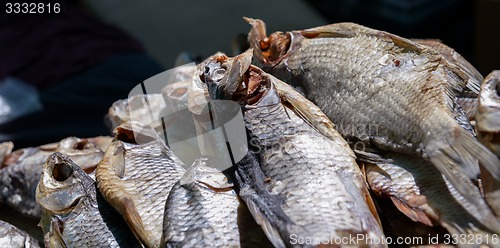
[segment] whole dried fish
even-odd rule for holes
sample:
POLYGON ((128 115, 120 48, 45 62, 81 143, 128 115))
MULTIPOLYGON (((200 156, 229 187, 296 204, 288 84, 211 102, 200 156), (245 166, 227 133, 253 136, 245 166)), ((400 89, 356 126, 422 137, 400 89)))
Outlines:
POLYGON ((96 179, 100 190, 105 198, 123 217, 137 238, 147 247, 159 247, 161 240, 165 202, 172 187, 184 173, 183 163, 176 157, 162 141, 154 130, 149 127, 145 127, 138 123, 133 122, 119 126, 116 130, 116 138, 107 150, 102 160, 98 165, 96 171, 96 179))
POLYGON ((464 67, 452 64, 436 50, 386 32, 375 30, 352 23, 340 23, 304 30, 284 33, 276 32, 267 37, 264 23, 259 20, 247 19, 253 27, 249 35, 249 40, 257 59, 273 74, 302 89, 306 97, 318 105, 337 126, 337 130, 348 140, 373 145, 379 149, 423 156, 439 169, 463 196, 467 197, 472 194, 455 175, 460 172, 475 180, 479 174, 478 160, 496 180, 500 180, 500 161, 466 130, 473 130, 467 118, 455 99, 465 87, 477 88, 473 80, 469 80, 470 72, 464 71, 464 67))
MULTIPOLYGON (((487 245, 487 236, 500 232, 500 223, 490 210, 477 188, 464 177, 462 181, 469 186, 474 193, 475 202, 480 203, 475 205, 469 204, 440 173, 437 169, 429 165, 429 162, 417 157, 399 154, 384 154, 385 161, 374 163, 365 163, 367 181, 374 192, 379 195, 390 198, 396 207, 413 221, 420 222, 429 226, 441 225, 447 229, 450 234, 460 236, 469 235, 477 237, 487 245)), ((481 242, 476 242, 479 247, 481 242)), ((465 247, 469 244, 461 244, 465 247)))
MULTIPOLYGON (((203 73, 202 78, 207 83, 211 98, 233 100, 244 106, 244 119, 251 138, 250 142, 257 150, 260 166, 267 179, 266 190, 280 200, 281 204, 269 206, 259 195, 244 195, 253 191, 240 191, 240 195, 246 202, 255 219, 263 228, 271 242, 276 246, 309 246, 335 242, 335 238, 340 238, 358 234, 380 240, 383 234, 375 218, 370 211, 364 197, 364 184, 361 173, 354 159, 354 155, 347 145, 346 141, 338 135, 336 140, 329 139, 306 122, 294 109, 292 104, 281 100, 274 85, 277 80, 256 67, 249 64, 252 59, 251 51, 231 59, 223 55, 215 55, 202 66, 203 73), (284 216, 280 222, 273 222, 276 218, 268 218, 270 214, 284 216)), ((385 244, 369 244, 375 247, 381 247, 385 244)), ((350 245, 362 245, 363 240, 359 243, 350 245)), ((304 98, 297 100, 308 101, 304 98)))
POLYGON ((36 248, 40 247, 38 241, 25 232, 10 224, 6 222, 0 221, 0 247, 21 248, 36 248))
POLYGON ((183 176, 173 187, 166 202, 162 246, 167 247, 191 247, 195 246, 204 247, 272 247, 260 228, 253 220, 245 205, 239 199, 227 177, 217 169, 207 166, 205 157, 196 160, 183 176))
POLYGON ((139 247, 139 244, 116 211, 106 202, 97 190, 94 180, 90 177, 68 157, 60 153, 56 152, 49 157, 44 167, 40 182, 36 190, 36 199, 43 209, 43 216, 40 223, 43 230, 46 247, 139 247))
POLYGON ((26 148, 15 151, 5 157, 0 172, 0 201, 27 216, 37 218, 41 218, 41 208, 35 201, 35 189, 39 181, 43 166, 48 157, 55 152, 60 152, 67 155, 77 163, 88 173, 92 173, 104 154, 104 150, 112 139, 109 137, 99 137, 84 139, 74 137, 70 137, 64 139, 57 143, 49 144, 34 148, 26 148))

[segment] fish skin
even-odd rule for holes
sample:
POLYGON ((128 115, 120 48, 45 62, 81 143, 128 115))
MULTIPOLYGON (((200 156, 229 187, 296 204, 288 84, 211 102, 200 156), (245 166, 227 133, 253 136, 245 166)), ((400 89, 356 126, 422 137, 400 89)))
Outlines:
POLYGON ((459 68, 467 74, 467 86, 462 92, 458 93, 456 100, 458 104, 463 110, 465 114, 469 120, 474 120, 474 115, 475 117, 478 101, 478 95, 480 88, 480 86, 484 79, 482 75, 464 58, 460 54, 450 47, 443 43, 439 40, 433 39, 412 39, 412 40, 422 45, 430 47, 438 52, 451 63, 459 68))
POLYGON ((259 226, 255 224, 245 205, 240 201, 229 180, 223 173, 216 169, 208 166, 206 157, 196 160, 179 181, 173 187, 166 202, 162 243, 162 247, 272 247, 259 226))
POLYGON ((2 169, 0 171, 0 202, 6 204, 22 214, 32 218, 39 219, 42 213, 40 206, 35 202, 35 190, 40 178, 42 171, 43 165, 49 156, 55 152, 60 152, 69 156, 87 172, 91 174, 104 154, 103 150, 111 140, 111 137, 102 136, 93 138, 84 139, 73 137, 66 138, 57 143, 53 143, 33 148, 25 148, 12 152, 4 158, 2 169))
POLYGON ((436 50, 386 32, 375 30, 352 23, 340 23, 299 31, 284 33, 276 32, 266 38, 265 25, 262 21, 247 18, 253 27, 249 35, 249 41, 259 63, 274 75, 304 89, 305 96, 320 107, 337 126, 337 130, 348 140, 363 142, 383 150, 419 155, 431 161, 466 198, 471 192, 455 177, 456 173, 463 173, 471 179, 477 179, 479 172, 478 160, 496 180, 500 180, 500 160, 476 140, 468 131, 470 127, 464 112, 457 106, 456 97, 468 85, 468 73, 459 66, 450 63, 436 50))
POLYGON ((25 232, 10 224, 6 222, 0 220, 0 247, 23 248, 36 248, 40 247, 38 241, 25 232))
MULTIPOLYGON (((259 202, 246 203, 257 222, 264 226, 272 226, 277 232, 265 233, 271 241, 282 240, 282 244, 289 246, 302 246, 298 244, 293 244, 293 234, 303 237, 317 238, 316 242, 321 241, 328 241, 330 237, 342 237, 360 233, 379 238, 384 235, 366 203, 357 180, 361 177, 361 173, 352 153, 345 145, 346 141, 340 137, 336 140, 329 139, 300 118, 287 104, 282 102, 272 82, 277 79, 265 73, 258 68, 246 62, 252 57, 251 51, 231 59, 220 55, 213 56, 203 70, 207 68, 204 78, 212 98, 231 100, 242 103, 244 110, 244 119, 251 138, 250 143, 260 149, 257 156, 264 175, 269 179, 266 185, 268 191, 282 200, 282 204, 270 210, 277 213, 282 210, 290 220, 286 226, 279 223, 260 223, 271 220, 262 217, 262 213, 256 212, 254 207, 265 203, 259 202), (242 83, 253 71, 255 78, 243 84, 242 83), (220 77, 221 69, 227 68, 223 77, 220 77), (277 143, 280 147, 275 149, 277 143)), ((276 247, 281 242, 273 242, 276 247)), ((259 199, 258 195, 253 199, 259 199)))
POLYGON ((136 122, 120 125, 116 130, 116 138, 107 150, 102 160, 98 165, 96 171, 96 178, 98 186, 104 197, 123 217, 131 229, 145 247, 159 247, 161 239, 165 204, 169 191, 184 173, 183 163, 177 158, 163 142, 152 128, 143 126, 136 122), (134 135, 133 130, 142 130, 134 135))
MULTIPOLYGON (((429 165, 429 162, 417 157, 401 154, 384 154, 382 161, 377 163, 365 163, 366 177, 370 187, 377 195, 391 199, 395 206, 408 217, 414 221, 431 226, 443 226, 450 234, 463 235, 481 235, 483 241, 486 242, 486 237, 500 232, 500 223, 483 199, 479 189, 464 177, 462 182, 467 184, 475 192, 473 196, 479 204, 475 205, 471 204, 441 175, 437 169, 429 165)), ((459 247, 479 247, 480 243, 473 246, 466 244, 459 244, 459 247)))
POLYGON ((43 228, 45 247, 140 247, 118 213, 106 202, 98 191, 94 180, 88 175, 66 155, 56 152, 51 155, 44 166, 40 182, 36 190, 36 199, 43 209, 43 215, 39 225, 43 228))

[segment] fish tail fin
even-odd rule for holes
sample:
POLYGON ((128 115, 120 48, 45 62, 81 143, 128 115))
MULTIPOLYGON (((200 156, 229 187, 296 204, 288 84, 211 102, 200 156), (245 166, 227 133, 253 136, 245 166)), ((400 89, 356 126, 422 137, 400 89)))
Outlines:
POLYGON ((473 198, 469 197, 474 192, 471 192, 470 184, 465 184, 457 177, 457 173, 463 174, 474 180, 478 177, 480 172, 478 162, 484 167, 495 181, 500 181, 500 161, 494 154, 481 144, 470 134, 462 128, 457 125, 453 129, 451 133, 446 139, 437 141, 441 143, 434 147, 438 149, 428 149, 435 151, 428 154, 431 161, 436 167, 465 198, 474 203, 473 198))

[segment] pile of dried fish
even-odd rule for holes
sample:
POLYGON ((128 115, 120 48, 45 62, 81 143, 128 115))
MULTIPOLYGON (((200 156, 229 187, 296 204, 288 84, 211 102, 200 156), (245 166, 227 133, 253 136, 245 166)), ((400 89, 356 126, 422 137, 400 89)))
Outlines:
POLYGON ((106 121, 115 136, 83 139, 71 137, 57 143, 14 151, 12 142, 0 144, 0 204, 40 223, 44 237, 39 230, 22 230, 0 221, 0 246, 21 247, 147 247, 402 247, 430 245, 451 245, 461 247, 500 247, 500 71, 493 72, 484 80, 474 67, 452 49, 436 40, 411 40, 351 23, 339 23, 305 30, 273 33, 267 36, 264 21, 246 18, 252 26, 248 39, 251 49, 232 58, 220 53, 211 56, 197 66, 185 66, 174 69, 161 91, 147 94, 136 94, 111 106, 106 121), (234 145, 228 136, 246 137, 244 144, 234 145), (241 114, 241 129, 233 128, 241 114), (223 165, 230 158, 232 167, 223 165))

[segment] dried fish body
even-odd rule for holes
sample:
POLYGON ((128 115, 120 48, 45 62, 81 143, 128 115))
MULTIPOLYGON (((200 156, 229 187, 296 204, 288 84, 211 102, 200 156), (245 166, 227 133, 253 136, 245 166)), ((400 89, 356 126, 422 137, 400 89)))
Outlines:
POLYGON ((368 28, 352 23, 340 23, 304 30, 284 33, 276 32, 266 37, 264 23, 259 20, 247 19, 253 26, 249 36, 250 43, 258 60, 272 73, 294 85, 302 88, 306 97, 318 105, 337 126, 340 133, 349 140, 363 142, 383 150, 419 155, 431 161, 465 198, 472 194, 455 175, 458 173, 465 174, 471 179, 477 179, 479 172, 478 160, 496 180, 500 180, 500 161, 467 131, 472 129, 467 117, 456 101, 457 95, 467 87, 477 90, 476 80, 468 80, 472 73, 453 61, 449 61, 439 51, 389 33, 368 28))
POLYGON ((271 247, 269 242, 260 228, 253 220, 245 205, 239 199, 227 177, 220 171, 207 165, 207 159, 200 158, 191 166, 183 176, 173 187, 169 195, 166 205, 162 243, 166 247, 206 247, 210 246, 219 247, 271 247))
MULTIPOLYGON (((222 55, 215 55, 204 64, 203 78, 207 85, 212 99, 227 99, 241 103, 244 107, 244 119, 251 138, 250 143, 256 146, 261 169, 268 180, 266 187, 270 194, 278 197, 283 202, 269 209, 259 196, 242 195, 257 222, 261 225, 271 241, 276 246, 290 245, 295 246, 308 246, 312 244, 294 243, 294 240, 313 240, 314 245, 331 242, 337 237, 346 237, 350 235, 363 234, 368 237, 381 239, 383 234, 375 218, 370 211, 360 187, 366 186, 358 181, 361 176, 352 152, 348 147, 346 141, 339 136, 336 140, 329 139, 305 122, 288 103, 282 101, 275 88, 274 83, 277 79, 250 65, 251 52, 230 59, 222 55), (284 222, 272 223, 274 219, 268 218, 263 208, 275 213, 284 213, 284 222)), ((373 246, 384 246, 382 243, 373 246)))
POLYGON ((107 150, 102 160, 98 165, 96 171, 98 186, 104 197, 123 217, 131 229, 145 247, 159 247, 161 240, 165 202, 172 187, 179 179, 185 171, 183 164, 162 141, 154 130, 137 122, 120 125, 116 130, 116 138, 107 150))
MULTIPOLYGON (((428 164, 429 162, 417 157, 399 154, 384 154, 384 158, 376 163, 365 163, 367 181, 374 192, 379 195, 391 199, 397 208, 412 220, 430 226, 440 225, 446 228, 451 235, 468 235, 478 237, 486 246, 487 237, 500 232, 500 222, 493 214, 475 185, 463 178, 463 183, 469 186, 474 195, 469 197, 476 198, 477 205, 470 204, 437 170, 428 164)), ((470 247, 471 244, 462 243, 459 247, 470 247)), ((477 241, 474 247, 479 247, 482 243, 477 241)))

